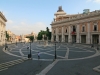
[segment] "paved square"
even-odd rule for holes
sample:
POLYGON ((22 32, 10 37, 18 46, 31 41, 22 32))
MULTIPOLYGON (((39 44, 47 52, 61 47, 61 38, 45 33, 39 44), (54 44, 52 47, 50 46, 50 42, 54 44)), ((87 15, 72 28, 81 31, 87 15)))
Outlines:
MULTIPOLYGON (((33 43, 32 42, 31 47, 32 61, 43 62, 49 62, 51 63, 47 64, 47 67, 45 64, 45 67, 43 66, 44 69, 42 69, 37 72, 33 74, 28 74, 31 75, 42 75, 40 74, 47 75, 67 75, 65 74, 72 75, 99 75, 100 73, 95 70, 97 70, 96 67, 100 65, 100 59, 99 61, 100 57, 100 52, 94 48, 92 48, 88 45, 76 44, 60 43, 56 43, 56 53, 57 57, 56 61, 54 61, 55 59, 55 43, 51 43, 47 46, 43 44, 33 43), (40 58, 38 61, 38 58, 37 53, 40 52, 40 58)), ((3 50, 4 52, 13 57, 24 58, 28 58, 28 54, 30 54, 30 49, 27 49, 27 46, 31 44, 28 43, 24 44, 21 43, 16 46, 17 45, 12 45, 10 46, 9 44, 9 49, 5 51, 6 50, 3 50)), ((8 70, 9 70, 9 66, 7 69, 3 70, 1 69, 2 72, 4 72, 8 70)), ((14 69, 16 68, 11 67, 14 69)), ((25 63, 24 61, 23 63, 25 63)), ((20 73, 19 75, 21 75, 20 73)))

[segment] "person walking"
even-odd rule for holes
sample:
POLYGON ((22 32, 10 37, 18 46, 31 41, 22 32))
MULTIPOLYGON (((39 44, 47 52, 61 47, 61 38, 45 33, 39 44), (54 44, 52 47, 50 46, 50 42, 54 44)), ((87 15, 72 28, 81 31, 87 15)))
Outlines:
POLYGON ((38 52, 38 59, 40 59, 40 52, 38 52))
POLYGON ((29 46, 27 46, 27 49, 29 49, 29 46))

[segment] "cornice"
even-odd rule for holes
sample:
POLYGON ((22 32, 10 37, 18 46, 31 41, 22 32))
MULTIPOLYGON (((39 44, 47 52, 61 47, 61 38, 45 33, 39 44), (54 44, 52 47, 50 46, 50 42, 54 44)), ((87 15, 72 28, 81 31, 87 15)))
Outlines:
POLYGON ((97 16, 100 16, 100 11, 94 11, 96 12, 91 12, 87 14, 82 14, 75 17, 70 18, 59 21, 53 22, 49 25, 54 25, 62 23, 75 21, 83 19, 89 18, 97 16))
POLYGON ((67 22, 63 22, 51 25, 52 27, 61 26, 67 26, 72 25, 76 25, 87 22, 89 23, 93 22, 97 20, 100 20, 100 15, 98 16, 92 17, 88 19, 88 18, 83 19, 85 20, 82 19, 80 20, 67 22))
POLYGON ((2 17, 5 22, 7 22, 7 20, 4 15, 0 12, 0 16, 2 17))

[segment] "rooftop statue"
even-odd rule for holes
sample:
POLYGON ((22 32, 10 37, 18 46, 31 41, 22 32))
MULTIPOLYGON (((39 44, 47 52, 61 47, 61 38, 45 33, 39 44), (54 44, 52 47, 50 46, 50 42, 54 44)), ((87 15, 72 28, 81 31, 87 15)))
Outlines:
POLYGON ((59 12, 64 11, 62 9, 62 5, 61 7, 60 5, 57 12, 59 12))

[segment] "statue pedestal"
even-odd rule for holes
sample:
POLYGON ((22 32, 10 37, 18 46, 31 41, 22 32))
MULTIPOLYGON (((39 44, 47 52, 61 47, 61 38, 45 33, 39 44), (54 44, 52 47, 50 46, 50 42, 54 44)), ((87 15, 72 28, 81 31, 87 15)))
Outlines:
POLYGON ((48 41, 45 41, 44 43, 44 47, 47 46, 48 46, 48 41))
POLYGON ((48 41, 46 41, 46 46, 48 46, 48 41))

